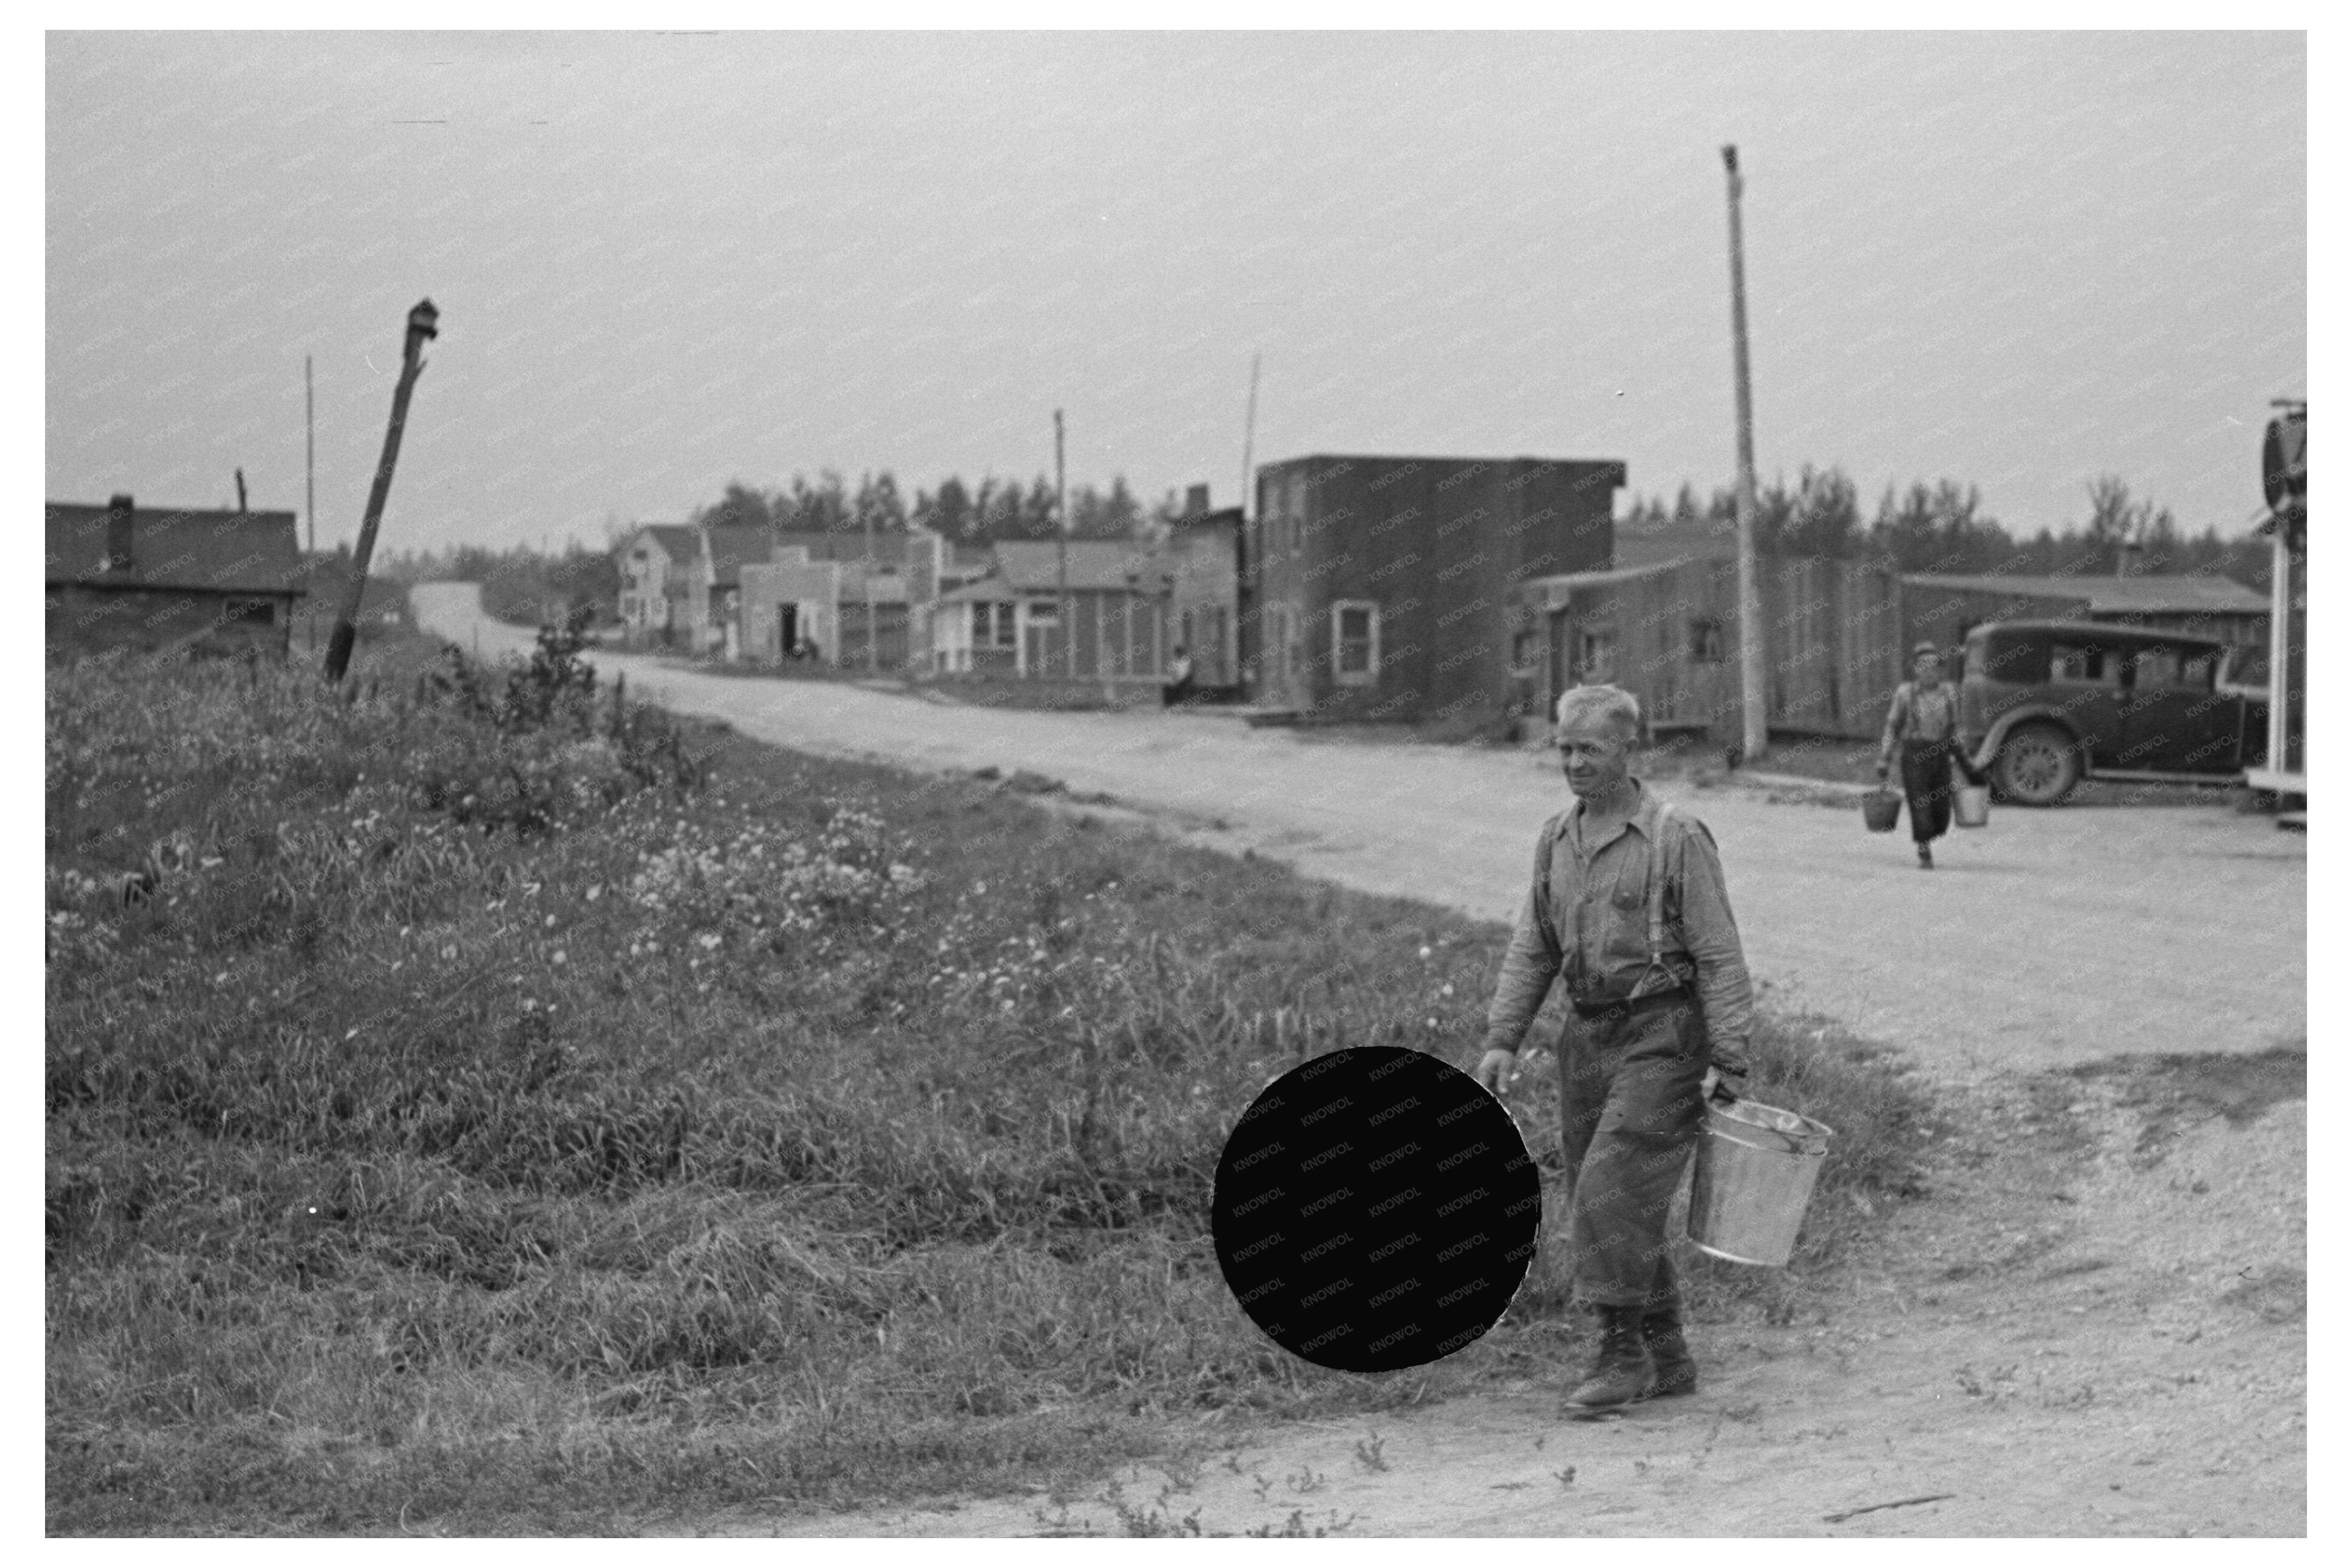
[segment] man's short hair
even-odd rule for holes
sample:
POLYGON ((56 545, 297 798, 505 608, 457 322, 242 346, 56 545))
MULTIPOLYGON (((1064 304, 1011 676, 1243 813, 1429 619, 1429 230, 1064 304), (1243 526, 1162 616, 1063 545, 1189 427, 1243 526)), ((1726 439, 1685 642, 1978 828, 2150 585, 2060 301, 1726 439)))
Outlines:
POLYGON ((1641 719, 1638 700, 1632 693, 1613 685, 1576 686, 1562 694, 1556 706, 1555 725, 1560 729, 1582 718, 1600 717, 1612 721, 1629 740, 1639 736, 1641 719))

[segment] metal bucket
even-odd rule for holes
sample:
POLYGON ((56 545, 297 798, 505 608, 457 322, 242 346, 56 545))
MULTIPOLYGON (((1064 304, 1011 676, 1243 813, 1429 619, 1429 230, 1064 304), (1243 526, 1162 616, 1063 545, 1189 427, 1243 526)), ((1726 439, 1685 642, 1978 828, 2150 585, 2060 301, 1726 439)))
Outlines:
POLYGON ((1688 1238, 1705 1253, 1734 1262, 1775 1267, 1787 1265, 1832 1133, 1826 1126, 1788 1110, 1744 1100, 1726 1105, 1711 1103, 1696 1154, 1687 1226, 1688 1238))
POLYGON ((1990 791, 1989 787, 1979 785, 1961 785, 1955 794, 1954 820, 1960 828, 1976 828, 1985 826, 1989 821, 1990 791))
POLYGON ((1873 832, 1891 832, 1895 827, 1900 811, 1902 796, 1894 793, 1882 790, 1864 796, 1863 805, 1866 827, 1873 832))

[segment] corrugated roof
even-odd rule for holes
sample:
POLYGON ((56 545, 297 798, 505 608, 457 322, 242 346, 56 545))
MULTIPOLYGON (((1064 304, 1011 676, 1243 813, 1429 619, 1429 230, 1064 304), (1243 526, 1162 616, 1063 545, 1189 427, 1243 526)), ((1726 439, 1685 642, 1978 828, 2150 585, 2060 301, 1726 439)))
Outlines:
POLYGON ((1921 574, 1904 576, 1906 584, 1954 591, 2084 600, 2090 614, 2230 613, 2267 613, 2270 604, 2261 594, 2232 579, 2214 574, 2145 574, 2127 577, 2077 575, 2031 576, 1990 574, 1967 576, 1921 574))
MULTIPOLYGON (((1067 542, 1067 585, 1074 590, 1126 590, 1131 586, 1156 593, 1160 574, 1175 573, 1180 568, 1146 544, 1123 541, 1072 540, 1067 542)), ((999 542, 994 547, 996 574, 1014 592, 1055 592, 1060 584, 1055 541, 999 542)))
POLYGON ((47 502, 45 508, 46 582, 261 593, 305 592, 294 512, 133 508, 130 571, 105 572, 109 508, 101 504, 47 502))
POLYGON ((1612 585, 1671 571, 1688 563, 1684 557, 1669 560, 1618 568, 1548 575, 1528 579, 1520 585, 1524 588, 1567 592, 1612 585))

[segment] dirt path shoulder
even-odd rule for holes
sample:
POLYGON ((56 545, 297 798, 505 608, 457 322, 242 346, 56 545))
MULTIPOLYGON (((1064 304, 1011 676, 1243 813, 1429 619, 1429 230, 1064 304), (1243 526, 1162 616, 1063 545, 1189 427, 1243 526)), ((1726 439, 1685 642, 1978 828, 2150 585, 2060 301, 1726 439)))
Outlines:
POLYGON ((1969 1124, 1985 1130, 1938 1156, 1934 1197, 1907 1208, 1889 1233, 1886 1268, 1855 1275, 1822 1294, 1848 1304, 1783 1325, 1698 1330, 1702 1392, 1601 1424, 1558 1418, 1559 1380, 1532 1380, 1515 1392, 1359 1418, 1232 1433, 1171 1426, 1171 1458, 1081 1495, 954 1500, 857 1514, 668 1521, 651 1532, 950 1536, 1335 1531, 1352 1537, 1420 1535, 2299 1535, 2305 1530, 2304 1103, 2291 1099, 2233 1121, 2204 1110, 2166 1130, 2119 1077, 2045 1079, 2028 1091, 1987 1091, 1969 1124))

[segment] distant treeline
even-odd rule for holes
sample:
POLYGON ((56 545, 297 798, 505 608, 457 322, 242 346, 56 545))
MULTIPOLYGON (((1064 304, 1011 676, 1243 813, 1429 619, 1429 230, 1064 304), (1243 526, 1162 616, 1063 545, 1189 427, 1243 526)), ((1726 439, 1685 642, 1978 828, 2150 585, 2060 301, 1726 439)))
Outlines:
MULTIPOLYGON (((1818 470, 1807 465, 1792 486, 1780 477, 1758 489, 1756 531, 1759 551, 1787 555, 1877 560, 1906 573, 2043 575, 2112 574, 2126 546, 2139 546, 2138 571, 2154 574, 2215 574, 2262 590, 2268 587, 2271 547, 2261 536, 2223 539, 2215 527, 2195 535, 2182 530, 2168 509, 2134 495, 2124 479, 2108 474, 2088 482, 2086 514, 2059 533, 2045 527, 2030 539, 2019 539, 1984 509, 1978 489, 1948 479, 1885 489, 1874 518, 1865 525, 1853 481, 1836 467, 1818 470)), ((1660 497, 1636 498, 1620 529, 1626 532, 1699 527, 1730 529, 1736 513, 1733 490, 1717 488, 1703 503, 1686 483, 1670 505, 1660 497)))
MULTIPOLYGON (((688 520, 695 522, 763 525, 792 531, 862 531, 870 524, 878 532, 904 531, 911 525, 928 528, 954 543, 975 544, 1055 537, 1056 492, 1051 479, 1041 474, 1024 488, 1017 479, 983 476, 974 487, 951 475, 932 490, 916 489, 910 501, 888 469, 865 475, 853 493, 840 473, 824 469, 814 485, 799 474, 784 488, 762 491, 737 481, 730 483, 719 500, 695 510, 688 520)), ((1146 538, 1163 531, 1181 512, 1172 490, 1157 507, 1146 509, 1121 476, 1113 479, 1108 491, 1079 484, 1069 491, 1070 529, 1075 537, 1109 539, 1146 538)))

